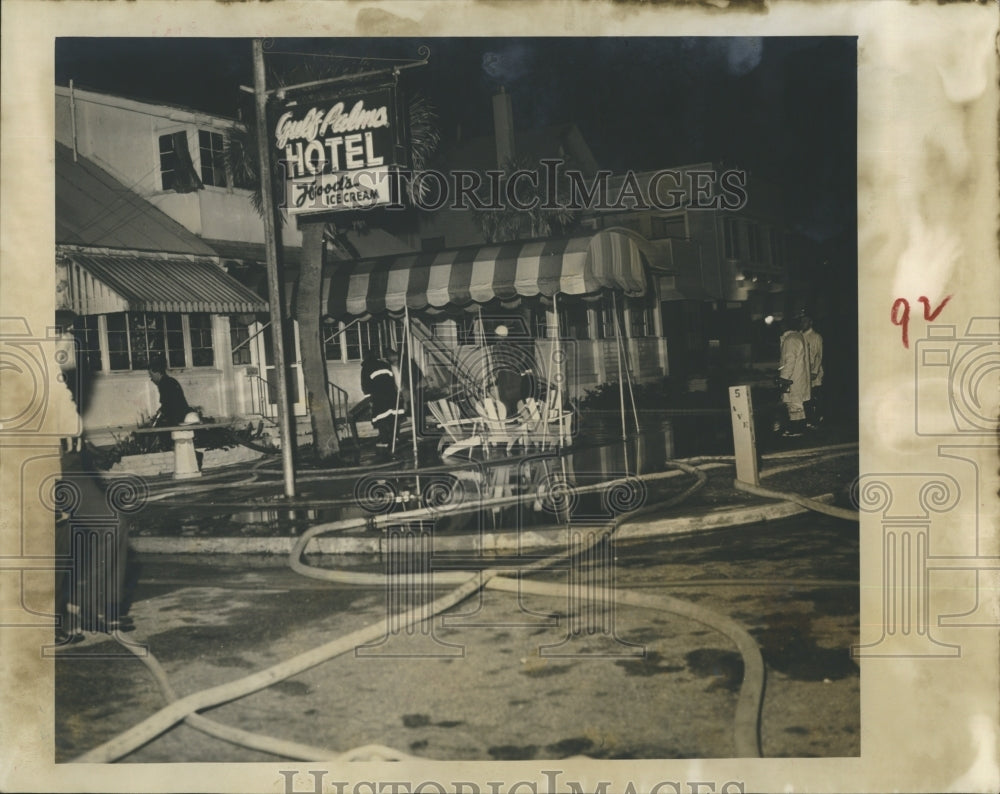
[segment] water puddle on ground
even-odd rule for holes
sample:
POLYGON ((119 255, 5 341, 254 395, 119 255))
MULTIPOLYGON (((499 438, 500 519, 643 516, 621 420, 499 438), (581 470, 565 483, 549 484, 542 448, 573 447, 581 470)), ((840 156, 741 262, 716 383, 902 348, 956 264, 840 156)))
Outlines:
MULTIPOLYGON (((781 613, 764 616, 763 620, 768 627, 749 631, 758 643, 765 661, 769 667, 797 680, 804 681, 838 680, 846 677, 859 675, 859 668, 850 657, 850 649, 842 647, 828 648, 819 646, 812 632, 812 617, 801 613, 781 613)), ((850 591, 853 595, 857 611, 857 591, 850 591)))
POLYGON ((707 648, 692 650, 685 657, 689 669, 697 676, 711 679, 707 688, 711 690, 716 689, 723 689, 735 692, 739 690, 743 679, 744 666, 742 658, 739 653, 732 651, 707 648))
POLYGON ((365 532, 367 518, 399 513, 401 520, 407 511, 423 508, 431 512, 437 534, 493 531, 504 527, 545 528, 573 519, 599 521, 638 506, 648 495, 641 485, 607 489, 601 484, 662 470, 667 459, 708 451, 706 445, 724 447, 728 438, 729 415, 710 414, 685 417, 681 420, 647 422, 643 431, 625 440, 598 426, 581 433, 572 447, 560 453, 529 454, 481 461, 452 458, 446 468, 439 463, 414 471, 410 462, 400 461, 400 470, 360 469, 355 477, 323 476, 322 472, 303 470, 294 507, 281 494, 281 482, 269 475, 249 494, 244 490, 228 492, 225 487, 190 498, 175 497, 158 502, 155 510, 146 509, 134 523, 133 533, 140 536, 175 537, 295 537, 316 524, 355 520, 358 532, 365 532), (484 500, 518 496, 516 505, 501 507, 481 506, 484 500))

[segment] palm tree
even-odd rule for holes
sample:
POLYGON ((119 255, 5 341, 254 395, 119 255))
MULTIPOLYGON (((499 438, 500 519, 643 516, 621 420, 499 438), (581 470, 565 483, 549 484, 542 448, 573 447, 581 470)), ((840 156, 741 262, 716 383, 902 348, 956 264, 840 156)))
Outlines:
MULTIPOLYGON (((321 317, 322 299, 321 290, 326 238, 342 241, 347 231, 362 229, 365 222, 345 214, 345 223, 327 219, 302 223, 302 257, 298 275, 294 313, 299 326, 303 373, 316 456, 320 461, 335 458, 340 451, 332 405, 328 395, 328 380, 323 343, 321 317)), ((256 130, 253 125, 232 128, 226 136, 225 155, 236 185, 252 190, 251 200, 258 213, 263 214, 264 207, 258 163, 256 130)), ((425 98, 414 94, 408 104, 408 119, 410 131, 411 163, 415 173, 425 168, 439 141, 435 112, 425 98)), ((267 83, 272 86, 285 86, 325 79, 359 71, 365 67, 363 62, 353 68, 301 65, 279 72, 271 71, 267 83)), ((329 261, 343 261, 357 256, 351 247, 339 244, 329 261)), ((283 176, 274 157, 271 157, 272 179, 276 192, 284 189, 283 176)), ((410 180, 409 185, 426 189, 425 180, 410 180)))
MULTIPOLYGON (((544 237, 565 233, 574 223, 576 216, 573 211, 561 205, 546 209, 545 185, 522 179, 516 185, 518 201, 524 206, 531 206, 531 209, 520 209, 506 203, 501 209, 479 211, 476 218, 481 233, 488 244, 544 237)), ((538 163, 525 155, 515 155, 504 163, 502 169, 508 175, 520 170, 531 171, 537 169, 538 163)))

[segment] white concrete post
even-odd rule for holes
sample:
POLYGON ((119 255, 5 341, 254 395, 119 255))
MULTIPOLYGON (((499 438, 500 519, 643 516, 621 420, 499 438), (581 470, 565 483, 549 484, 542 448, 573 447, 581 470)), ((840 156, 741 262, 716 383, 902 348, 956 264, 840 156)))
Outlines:
POLYGON ((734 442, 737 480, 755 485, 759 485, 755 432, 750 387, 745 385, 729 387, 729 393, 734 442))
POLYGON ((170 433, 174 444, 174 479, 183 479, 194 478, 202 476, 198 466, 197 457, 194 444, 194 430, 177 430, 170 433))

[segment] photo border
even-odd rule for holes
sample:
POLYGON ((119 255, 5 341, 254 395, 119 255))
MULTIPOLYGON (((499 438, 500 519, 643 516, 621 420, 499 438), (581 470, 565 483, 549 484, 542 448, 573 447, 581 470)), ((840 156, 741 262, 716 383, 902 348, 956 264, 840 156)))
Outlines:
MULTIPOLYGON (((748 791, 995 791, 1000 785, 997 757, 1000 691, 997 632, 996 436, 958 424, 956 384, 921 367, 919 355, 944 327, 953 346, 964 340, 989 346, 1000 286, 997 250, 997 16, 993 4, 862 0, 858 2, 775 2, 766 6, 559 2, 502 3, 432 0, 243 3, 8 0, 2 10, 2 211, 0 316, 24 318, 30 335, 43 337, 53 321, 54 39, 58 36, 226 36, 671 35, 849 35, 858 37, 858 161, 860 398, 861 616, 861 756, 857 758, 423 763, 330 765, 281 762, 262 764, 53 764, 53 664, 38 654, 51 630, 28 625, 0 629, 3 711, 0 721, 0 791, 285 791, 282 769, 331 769, 326 780, 371 781, 475 781, 485 793, 498 780, 507 792, 519 781, 535 781, 544 792, 549 769, 591 791, 609 780, 608 793, 652 790, 660 781, 713 782, 715 792, 732 780, 748 791), (923 637, 886 636, 885 580, 892 572, 886 553, 888 539, 922 531, 931 546, 923 565, 909 569, 930 613, 929 629, 923 637), (909 345, 904 345, 893 306, 902 299, 910 306, 909 345), (960 648, 956 656, 926 654, 927 639, 960 648), (920 296, 936 308, 947 295, 951 302, 933 321, 920 311, 920 296)), ((0 559, 27 541, 33 558, 51 555, 51 514, 22 496, 58 468, 58 437, 41 432, 0 436, 0 479, 5 517, 0 536, 0 559)), ((4 616, 13 611, 9 590, 0 599, 4 616)))

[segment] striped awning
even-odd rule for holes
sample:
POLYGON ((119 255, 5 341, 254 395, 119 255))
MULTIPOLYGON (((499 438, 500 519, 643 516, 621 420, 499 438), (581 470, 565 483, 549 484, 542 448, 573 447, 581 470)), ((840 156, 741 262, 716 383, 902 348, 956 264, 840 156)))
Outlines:
POLYGON ((590 235, 564 239, 502 244, 366 259, 338 265, 332 276, 327 294, 326 313, 333 318, 409 310, 486 303, 495 299, 508 300, 518 296, 586 295, 605 290, 618 290, 630 296, 643 295, 646 289, 646 265, 651 264, 642 251, 648 244, 641 236, 624 230, 608 229, 590 235))
POLYGON ((152 256, 96 254, 73 251, 67 253, 66 282, 68 308, 82 315, 134 311, 231 314, 264 312, 268 310, 267 302, 230 276, 218 265, 210 261, 175 258, 159 258, 152 256))

